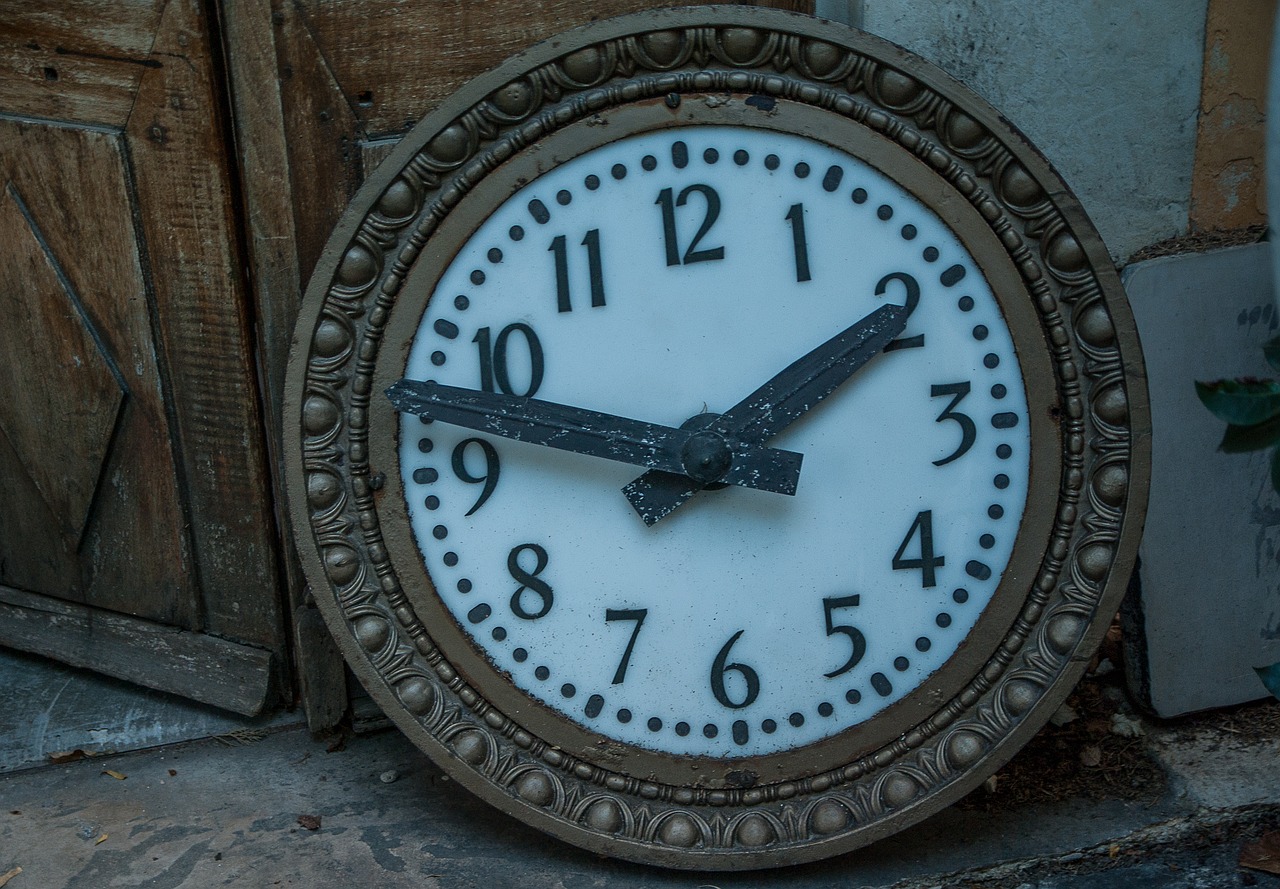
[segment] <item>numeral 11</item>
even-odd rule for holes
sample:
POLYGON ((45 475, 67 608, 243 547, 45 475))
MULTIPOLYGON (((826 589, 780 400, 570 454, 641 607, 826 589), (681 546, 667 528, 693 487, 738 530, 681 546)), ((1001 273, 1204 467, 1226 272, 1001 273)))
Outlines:
MULTIPOLYGON (((581 243, 587 250, 588 268, 592 307, 603 307, 605 303, 599 229, 588 230, 581 243)), ((558 235, 552 241, 548 251, 554 253, 558 312, 572 312, 569 278, 567 242, 565 235, 558 235)))

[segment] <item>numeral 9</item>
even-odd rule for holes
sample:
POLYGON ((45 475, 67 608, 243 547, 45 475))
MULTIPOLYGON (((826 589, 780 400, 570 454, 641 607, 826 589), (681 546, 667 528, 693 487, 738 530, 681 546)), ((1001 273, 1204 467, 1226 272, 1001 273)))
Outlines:
POLYGON ((488 441, 478 438, 469 438, 458 443, 452 453, 452 468, 454 473, 461 481, 472 484, 483 484, 484 486, 478 499, 465 515, 470 517, 488 500, 496 487, 500 470, 500 461, 495 447, 488 441), (479 446, 485 461, 485 472, 478 476, 472 475, 466 465, 466 455, 468 448, 473 445, 479 446))

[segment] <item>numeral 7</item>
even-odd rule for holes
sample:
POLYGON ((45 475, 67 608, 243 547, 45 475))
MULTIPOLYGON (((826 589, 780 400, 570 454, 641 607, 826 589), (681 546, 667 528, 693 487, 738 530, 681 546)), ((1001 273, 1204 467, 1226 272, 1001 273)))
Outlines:
POLYGON ((634 621, 635 625, 630 636, 612 680, 612 684, 620 684, 624 682, 630 659, 639 633, 647 614, 647 609, 606 609, 606 622, 621 621, 634 621))

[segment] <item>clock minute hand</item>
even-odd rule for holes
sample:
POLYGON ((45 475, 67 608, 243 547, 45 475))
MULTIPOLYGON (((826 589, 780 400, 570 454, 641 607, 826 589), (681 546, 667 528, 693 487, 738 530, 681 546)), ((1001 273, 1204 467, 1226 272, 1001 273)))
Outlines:
MULTIPOLYGON (((760 444, 779 433, 828 396, 904 331, 910 311, 906 307, 889 304, 879 308, 794 362, 719 417, 713 417, 704 428, 740 441, 760 444)), ((652 468, 622 489, 647 526, 653 524, 676 509, 707 485, 688 476, 652 468)))
POLYGON ((785 494, 794 494, 803 458, 801 454, 740 441, 711 430, 667 427, 580 408, 531 398, 460 388, 437 383, 401 379, 385 391, 396 410, 512 439, 678 474, 682 477, 705 479, 704 484, 720 482, 785 494))

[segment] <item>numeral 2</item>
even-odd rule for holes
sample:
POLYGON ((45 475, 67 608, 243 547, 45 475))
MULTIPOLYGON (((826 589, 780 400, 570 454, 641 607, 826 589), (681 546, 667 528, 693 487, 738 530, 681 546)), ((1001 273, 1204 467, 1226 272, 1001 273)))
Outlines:
POLYGON ((921 573, 921 584, 923 588, 930 588, 936 585, 935 569, 945 564, 945 557, 934 555, 931 510, 925 510, 918 513, 892 560, 892 568, 896 570, 919 569, 921 573), (918 533, 920 558, 903 558, 906 549, 918 533))
POLYGON ((623 653, 611 683, 616 685, 624 682, 630 659, 641 628, 647 615, 647 609, 606 609, 606 622, 621 621, 634 621, 635 625, 623 653))
MULTIPOLYGON (((592 307, 603 307, 605 303, 599 229, 592 229, 587 232, 582 241, 582 246, 586 247, 590 290, 592 307)), ((572 311, 570 291, 567 242, 565 235, 558 235, 552 241, 549 250, 554 256, 557 296, 557 310, 561 313, 572 311)))
POLYGON ((669 266, 724 259, 725 247, 719 247, 698 249, 702 240, 709 232, 720 214, 721 202, 718 194, 711 186, 699 183, 687 186, 673 200, 673 188, 662 189, 655 203, 660 205, 662 210, 666 263, 669 266), (684 207, 692 193, 701 194, 706 203, 706 211, 701 224, 686 250, 681 255, 676 224, 675 207, 684 207))
MULTIPOLYGON (((877 284, 874 292, 876 296, 884 296, 890 282, 896 281, 902 284, 905 289, 905 306, 909 318, 918 306, 920 299, 920 287, 915 278, 905 272, 894 272, 883 277, 877 284)), ((924 334, 900 337, 890 342, 885 348, 886 352, 902 349, 922 347, 926 344, 924 334)))

